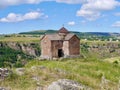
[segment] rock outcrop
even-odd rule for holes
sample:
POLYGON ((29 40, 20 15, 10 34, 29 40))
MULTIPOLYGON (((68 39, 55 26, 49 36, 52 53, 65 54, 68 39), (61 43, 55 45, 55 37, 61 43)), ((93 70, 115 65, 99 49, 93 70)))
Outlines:
POLYGON ((53 84, 49 85, 47 90, 92 90, 92 89, 84 85, 80 84, 77 82, 71 80, 65 79, 61 79, 57 81, 52 83, 53 84))
POLYGON ((105 58, 108 57, 106 58, 111 57, 115 57, 120 55, 120 43, 118 42, 93 42, 89 43, 87 42, 83 42, 85 43, 81 43, 81 50, 85 52, 86 50, 87 54, 89 52, 93 54, 97 54, 99 58, 105 58))
POLYGON ((35 56, 35 57, 40 56, 40 47, 39 43, 32 43, 28 42, 30 43, 27 43, 23 42, 25 43, 21 42, 0 42, 0 47, 9 47, 15 50, 19 50, 23 52, 28 55, 35 56))

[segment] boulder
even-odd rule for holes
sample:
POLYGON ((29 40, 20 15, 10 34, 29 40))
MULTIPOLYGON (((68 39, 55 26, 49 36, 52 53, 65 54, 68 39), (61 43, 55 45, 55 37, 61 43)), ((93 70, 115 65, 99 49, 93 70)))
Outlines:
POLYGON ((23 75, 25 73, 25 69, 23 68, 18 68, 17 67, 16 72, 18 75, 23 75))
POLYGON ((49 85, 47 90, 92 90, 92 89, 84 85, 80 84, 77 82, 71 80, 65 79, 61 79, 57 81, 52 83, 53 84, 49 85))
POLYGON ((4 87, 0 87, 0 90, 11 90, 11 89, 4 87))

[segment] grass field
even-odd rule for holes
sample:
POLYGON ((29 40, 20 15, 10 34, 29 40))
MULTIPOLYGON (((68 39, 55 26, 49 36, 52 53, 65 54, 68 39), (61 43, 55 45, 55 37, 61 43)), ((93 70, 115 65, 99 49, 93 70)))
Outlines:
POLYGON ((5 42, 36 42, 40 41, 40 37, 2 37, 4 38, 0 38, 0 41, 5 42))
POLYGON ((111 63, 117 62, 120 63, 120 57, 114 57, 110 58, 107 58, 103 60, 111 63))
POLYGON ((26 72, 25 73, 23 76, 14 75, 9 78, 5 81, 0 83, 1 86, 4 85, 8 87, 12 87, 12 90, 36 90, 34 89, 38 86, 38 82, 40 86, 45 86, 50 84, 50 83, 59 79, 69 79, 74 80, 78 82, 86 85, 93 88, 95 90, 100 90, 101 88, 100 84, 101 86, 102 84, 104 88, 104 84, 106 84, 109 89, 104 89, 107 90, 117 90, 118 82, 120 79, 120 67, 119 65, 115 65, 112 63, 104 62, 99 60, 87 59, 65 59, 61 61, 44 61, 34 60, 29 62, 25 67, 26 72), (107 81, 109 81, 108 83, 102 83, 101 79, 103 76, 105 77, 107 81), (36 77, 40 79, 41 80, 36 81, 32 79, 32 77, 36 77), (13 84, 16 83, 15 85, 13 84))

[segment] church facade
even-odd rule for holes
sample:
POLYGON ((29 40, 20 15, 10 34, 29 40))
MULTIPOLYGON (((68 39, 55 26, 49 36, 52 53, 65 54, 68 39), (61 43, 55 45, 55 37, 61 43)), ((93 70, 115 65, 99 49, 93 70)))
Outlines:
POLYGON ((58 58, 63 57, 67 57, 65 58, 70 57, 76 57, 80 55, 80 40, 75 34, 71 33, 69 33, 67 29, 63 27, 56 33, 54 34, 48 34, 44 35, 41 39, 41 57, 47 59, 58 58))

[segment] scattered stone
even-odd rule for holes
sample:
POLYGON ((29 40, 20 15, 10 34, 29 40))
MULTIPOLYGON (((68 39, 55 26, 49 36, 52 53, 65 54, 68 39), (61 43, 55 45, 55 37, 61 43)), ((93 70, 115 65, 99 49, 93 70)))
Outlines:
POLYGON ((49 85, 47 90, 94 90, 84 85, 78 83, 74 81, 66 79, 61 79, 57 81, 52 83, 53 84, 49 85))
POLYGON ((25 68, 18 68, 17 67, 16 72, 18 75, 23 75, 25 72, 25 68))
POLYGON ((32 79, 36 81, 40 81, 40 77, 36 76, 33 76, 32 79))
POLYGON ((55 68, 55 72, 56 71, 63 74, 67 74, 67 72, 66 71, 59 68, 55 68))
POLYGON ((35 71, 37 68, 36 66, 33 66, 32 65, 31 70, 35 71))
POLYGON ((41 87, 37 87, 36 90, 43 90, 43 88, 41 87))
MULTIPOLYGON (((6 68, 0 68, 0 79, 3 80, 4 80, 4 78, 8 76, 11 72, 11 71, 6 68)), ((0 88, 0 90, 1 90, 1 89, 0 88)))
POLYGON ((12 90, 10 88, 0 87, 0 90, 12 90))
POLYGON ((46 67, 44 66, 39 66, 40 69, 46 69, 46 67))
POLYGON ((110 81, 106 79, 104 75, 103 75, 101 79, 101 83, 100 86, 101 90, 110 90, 110 89, 109 85, 110 81))
POLYGON ((38 86, 35 90, 47 90, 47 87, 38 86))
POLYGON ((37 69, 41 69, 42 70, 47 68, 44 66, 33 66, 32 65, 31 70, 35 71, 37 69))

